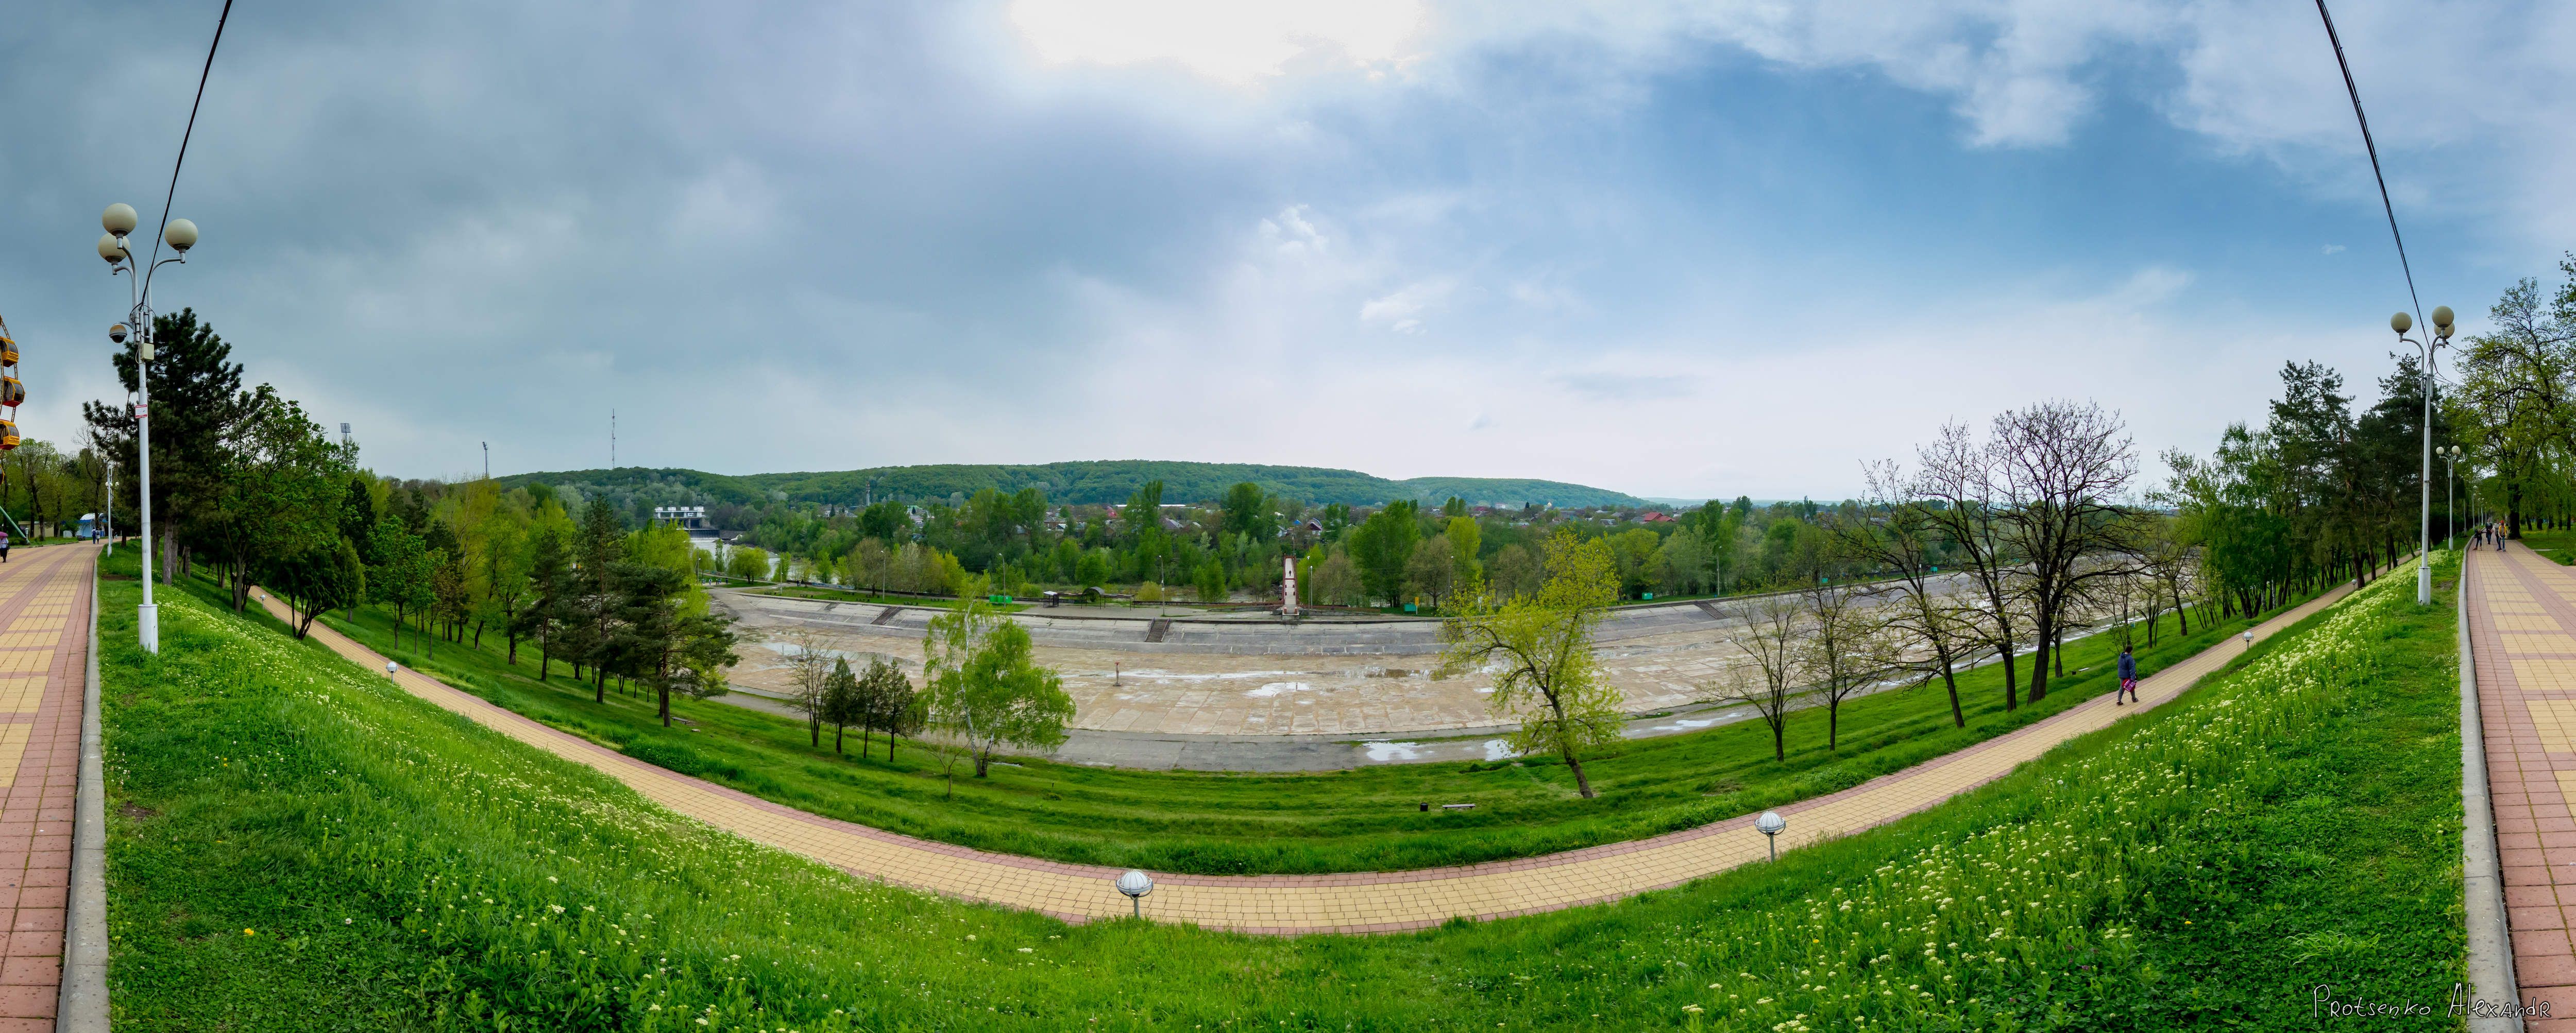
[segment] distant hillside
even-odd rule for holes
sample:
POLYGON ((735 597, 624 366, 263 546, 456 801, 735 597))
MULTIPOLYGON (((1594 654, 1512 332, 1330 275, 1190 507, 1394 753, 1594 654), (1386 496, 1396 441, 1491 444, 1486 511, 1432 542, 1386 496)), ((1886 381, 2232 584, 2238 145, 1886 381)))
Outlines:
POLYGON ((585 495, 645 496, 651 504, 750 504, 767 500, 855 505, 867 499, 873 482, 874 498, 919 502, 943 501, 989 487, 1009 493, 1036 486, 1053 502, 1076 504, 1121 503, 1146 481, 1161 479, 1169 502, 1214 502, 1232 484, 1250 480, 1272 493, 1316 503, 1371 505, 1406 499, 1437 503, 1455 495, 1472 503, 1515 507, 1531 502, 1564 508, 1644 505, 1643 500, 1621 493, 1569 483, 1527 479, 1431 477, 1394 481, 1354 471, 1289 466, 1129 460, 1020 465, 926 465, 829 472, 723 475, 683 469, 628 468, 520 474, 499 479, 505 488, 539 481, 585 495))

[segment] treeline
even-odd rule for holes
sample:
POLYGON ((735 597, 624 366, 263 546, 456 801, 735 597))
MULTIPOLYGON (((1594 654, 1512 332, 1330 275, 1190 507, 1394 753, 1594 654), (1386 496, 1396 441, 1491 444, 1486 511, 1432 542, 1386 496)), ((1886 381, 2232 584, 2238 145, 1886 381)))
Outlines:
MULTIPOLYGON (((299 638, 321 612, 381 603, 424 649, 497 631, 509 639, 512 662, 523 639, 539 644, 541 678, 554 660, 566 660, 603 695, 610 676, 657 692, 667 722, 670 695, 705 696, 726 691, 724 668, 735 660, 727 617, 710 613, 694 572, 695 552, 684 533, 670 527, 630 531, 609 506, 586 506, 577 524, 544 488, 504 492, 487 480, 458 485, 381 479, 357 468, 355 443, 335 442, 299 406, 263 384, 246 390, 226 343, 190 311, 157 317, 153 383, 153 509, 163 578, 188 577, 202 563, 242 610, 253 584, 263 582, 293 604, 299 638)), ((124 469, 135 469, 136 422, 125 405, 94 401, 84 406, 92 439, 124 469)), ((135 347, 130 345, 112 360, 130 390, 137 374, 135 347)), ((121 493, 137 486, 120 477, 121 493)))
POLYGON ((513 475, 503 478, 505 488, 543 482, 586 499, 606 496, 640 521, 654 505, 697 504, 758 508, 772 502, 856 508, 877 501, 960 506, 965 498, 989 489, 1008 495, 1033 488, 1059 504, 1115 505, 1149 482, 1160 481, 1173 501, 1206 502, 1217 500, 1236 483, 1250 482, 1267 492, 1322 504, 1377 505, 1396 500, 1430 501, 1457 495, 1473 502, 1517 507, 1526 504, 1564 508, 1644 505, 1632 496, 1582 485, 1531 479, 1432 477, 1391 480, 1355 471, 1293 466, 1169 461, 1119 460, 1015 465, 983 464, 918 465, 826 472, 723 475, 683 469, 627 468, 513 475))
POLYGON ((2461 470, 2463 485, 2475 501, 2469 512, 2496 514, 2512 538, 2535 525, 2562 529, 2576 518, 2576 254, 2561 261, 2562 283, 2547 289, 2536 279, 2526 278, 2504 293, 2490 309, 2491 330, 2460 341, 2452 368, 2459 385, 2442 399, 2441 412, 2458 432, 2464 454, 2461 470))

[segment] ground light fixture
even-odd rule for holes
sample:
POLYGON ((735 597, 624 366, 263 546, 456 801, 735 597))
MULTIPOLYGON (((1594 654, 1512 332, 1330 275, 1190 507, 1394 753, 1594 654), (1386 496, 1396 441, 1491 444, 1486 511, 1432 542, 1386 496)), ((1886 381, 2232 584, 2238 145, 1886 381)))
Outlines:
POLYGON ((111 267, 111 273, 128 275, 131 301, 128 320, 111 328, 111 341, 121 346, 132 336, 136 351, 136 390, 131 400, 131 413, 136 422, 141 523, 140 577, 143 599, 138 608, 138 640, 145 652, 158 653, 158 622, 153 587, 148 370, 155 356, 152 338, 153 315, 148 298, 152 274, 162 265, 185 262, 186 253, 199 242, 199 229, 187 219, 170 220, 163 225, 160 239, 176 252, 173 258, 143 261, 132 254, 128 238, 141 224, 132 206, 117 202, 104 208, 101 223, 104 233, 97 243, 97 254, 111 267))
POLYGON ((1786 819, 1775 811, 1765 811, 1755 821, 1755 828, 1766 836, 1770 849, 1770 860, 1777 861, 1777 837, 1785 828, 1787 824, 1786 819))
POLYGON ((1154 884, 1150 876, 1140 870, 1129 870, 1118 877, 1114 883, 1116 889, 1131 900, 1134 916, 1141 918, 1141 898, 1153 892, 1154 884))

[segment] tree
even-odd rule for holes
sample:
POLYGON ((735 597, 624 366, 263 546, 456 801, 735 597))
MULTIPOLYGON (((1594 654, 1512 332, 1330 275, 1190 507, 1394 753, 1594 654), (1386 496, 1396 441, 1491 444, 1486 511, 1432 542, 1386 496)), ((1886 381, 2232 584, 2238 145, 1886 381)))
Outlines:
POLYGON ((431 582, 437 561, 425 546, 421 536, 403 529, 397 521, 389 517, 380 520, 371 538, 381 562, 367 573, 365 583, 372 597, 395 608, 397 646, 409 613, 425 611, 435 598, 431 582))
MULTIPOLYGON (((851 670, 846 659, 836 657, 826 682, 819 712, 819 717, 835 726, 835 754, 843 752, 844 734, 847 726, 854 723, 862 725, 864 734, 869 713, 859 679, 851 670)), ((863 741, 863 756, 867 744, 863 741)))
POLYGON ((2021 561, 2013 573, 2025 583, 2023 594, 2031 603, 2037 649, 2028 699, 2035 703, 2045 698, 2051 655, 2056 651, 2070 602, 2088 580, 2127 575, 2132 525, 2116 500, 2138 473, 2135 449, 2119 416, 2094 404, 2053 401, 1997 416, 1991 438, 2009 502, 2001 517, 2021 561))
POLYGON ((728 551, 724 573, 736 579, 758 581, 770 580, 772 576, 773 561, 769 552, 755 546, 735 546, 728 551))
POLYGON ((1966 579, 1980 602, 1975 621, 1982 644, 1994 651, 2002 668, 2007 712, 2018 707, 2016 605, 2019 601, 2004 511, 2009 504, 2001 489, 1992 454, 1963 424, 1945 424, 1933 444, 1917 449, 1917 467, 1903 494, 1922 505, 1923 517, 1949 546, 1958 575, 1966 579))
POLYGON ((1367 601, 1363 583, 1357 567, 1344 549, 1335 548, 1313 572, 1311 598, 1319 604, 1330 605, 1365 606, 1367 601))
POLYGON ((1358 566, 1367 597, 1395 602, 1401 601, 1407 564, 1420 538, 1420 532, 1415 503, 1408 501, 1391 502, 1349 534, 1349 550, 1358 566))
POLYGON ((1434 606, 1451 594, 1456 577, 1455 552, 1449 539, 1444 535, 1436 535, 1416 546, 1406 565, 1406 591, 1412 597, 1427 597, 1434 606))
POLYGON ((785 649, 781 650, 790 690, 787 705, 808 720, 810 744, 819 749, 819 729, 830 719, 831 683, 835 659, 816 632, 799 628, 784 632, 785 649))
POLYGON ((531 600, 509 624, 510 662, 515 665, 515 647, 520 638, 535 638, 540 648, 540 682, 547 680, 553 645, 571 608, 564 595, 576 585, 566 544, 567 531, 557 523, 541 522, 531 536, 527 565, 527 579, 531 600))
MULTIPOLYGON (((186 574, 187 557, 174 547, 182 534, 192 532, 195 515, 212 500, 224 467, 222 455, 236 425, 258 410, 261 402, 241 387, 242 365, 229 362, 230 348, 207 324, 200 324, 192 309, 155 316, 152 337, 156 352, 149 369, 153 394, 154 510, 160 522, 164 580, 186 574)), ((96 440, 110 452, 121 470, 137 470, 136 421, 125 403, 84 402, 83 414, 96 440)), ((139 337, 110 358, 124 389, 130 396, 138 387, 139 337)))
MULTIPOLYGON (((898 737, 916 733, 923 723, 924 713, 911 682, 897 665, 882 656, 872 656, 860 682, 860 693, 867 716, 864 728, 886 731, 888 738, 888 760, 892 761, 895 741, 898 737)), ((863 757, 866 751, 866 744, 863 738, 863 757)))
POLYGON ((271 582, 289 601, 295 637, 302 640, 318 615, 329 610, 353 607, 365 600, 365 568, 351 542, 335 535, 329 547, 315 548, 273 564, 271 582))
POLYGON ((1226 533, 1247 535, 1252 541, 1267 543, 1277 536, 1278 527, 1272 499, 1256 484, 1245 482, 1230 486, 1223 502, 1224 519, 1223 526, 1226 533))
POLYGON ((1498 598, 1512 598, 1536 592, 1543 580, 1543 574, 1537 561, 1523 545, 1509 544, 1497 551, 1487 589, 1498 598))
POLYGON ((1973 614, 1963 612, 1954 593, 1942 589, 1935 556, 1940 525, 1924 502, 1907 496, 1906 486, 1911 479, 1893 459, 1864 465, 1868 507, 1882 515, 1879 523, 1845 522, 1835 528, 1844 552, 1894 573, 1886 583, 1899 595, 1884 607, 1881 616, 1887 629, 1911 641, 1920 659, 1914 665, 1927 681, 1937 675, 1945 683, 1955 727, 1965 728, 1964 713, 1957 688, 1956 669, 1972 639, 1973 614))
POLYGON ((1444 647, 1439 677, 1455 677, 1470 671, 1495 671, 1490 705, 1496 713, 1521 717, 1522 727, 1511 738, 1511 747, 1522 754, 1555 753, 1569 766, 1584 799, 1596 796, 1581 765, 1581 753, 1616 742, 1624 724, 1620 693, 1602 677, 1592 642, 1593 631, 1619 594, 1615 562, 1602 541, 1579 542, 1570 530, 1561 530, 1547 542, 1546 580, 1537 593, 1495 603, 1489 594, 1470 603, 1463 614, 1443 624, 1444 647))
POLYGON ((1746 652, 1752 666, 1732 666, 1719 684, 1703 684, 1712 701, 1739 702, 1752 705, 1773 734, 1776 761, 1785 761, 1785 720, 1805 693, 1806 663, 1812 655, 1803 649, 1798 620, 1800 605, 1794 596, 1782 594, 1754 597, 1729 606, 1729 617, 1738 627, 1729 640, 1746 652))
POLYGON ((1803 588, 1799 594, 1809 629, 1803 643, 1806 656, 1803 666, 1813 678, 1813 693, 1823 699, 1828 713, 1828 751, 1838 751, 1838 713, 1840 703, 1871 688, 1898 667, 1897 652, 1864 592, 1847 584, 1820 583, 1803 588))
POLYGON ((931 620, 924 646, 926 701, 930 722, 958 740, 973 758, 976 778, 986 778, 994 752, 1006 745, 1052 749, 1065 741, 1064 723, 1072 718, 1075 709, 1056 672, 1034 663, 1032 642, 1026 629, 1001 617, 983 600, 971 597, 955 608, 931 620))
POLYGON ((1226 601, 1228 594, 1223 567, 1211 558, 1199 564, 1193 579, 1198 600, 1202 603, 1217 603, 1226 601))
POLYGON ((1462 514, 1449 518, 1443 533, 1451 545, 1453 567, 1452 592, 1471 596, 1480 590, 1485 578, 1481 562, 1482 530, 1475 518, 1462 514))
POLYGON ((613 652, 656 695, 659 718, 666 729, 671 724, 673 695, 702 700, 725 694, 730 688, 724 671, 740 659, 732 650, 738 639, 730 626, 730 619, 720 613, 689 613, 685 605, 690 582, 684 573, 653 564, 625 562, 614 565, 619 610, 613 652))
POLYGON ((2499 483, 2506 535, 2519 539, 2529 499, 2536 495, 2554 459, 2563 460, 2569 452, 2571 426, 2576 426, 2576 317, 2576 258, 2561 264, 2571 279, 2554 307, 2544 301, 2538 280, 2525 278, 2506 291, 2489 311, 2495 330, 2466 338, 2455 367, 2461 382, 2447 404, 2469 447, 2490 464, 2499 483))
POLYGON ((604 704, 607 673, 617 659, 619 624, 621 613, 617 566, 624 559, 623 521, 605 499, 593 499, 584 512, 576 545, 575 590, 566 594, 568 642, 574 649, 577 676, 585 662, 591 667, 595 703, 604 704))
POLYGON ((267 560, 326 550, 339 535, 339 509, 352 451, 330 441, 296 403, 278 398, 264 384, 255 394, 256 408, 228 428, 216 451, 199 458, 192 522, 196 538, 209 544, 228 573, 234 609, 246 606, 251 572, 267 560))

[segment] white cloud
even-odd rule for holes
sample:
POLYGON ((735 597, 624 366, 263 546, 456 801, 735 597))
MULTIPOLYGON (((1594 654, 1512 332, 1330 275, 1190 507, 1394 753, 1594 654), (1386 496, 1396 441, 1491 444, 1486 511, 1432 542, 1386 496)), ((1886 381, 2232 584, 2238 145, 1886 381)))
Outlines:
POLYGON ((1120 66, 1168 62, 1227 85, 1245 86, 1283 75, 1293 66, 1383 71, 1404 61, 1424 23, 1424 8, 1413 0, 1306 0, 1215 3, 1202 0, 1018 0, 1010 6, 1009 19, 1031 50, 1049 63, 1120 66))
POLYGON ((1424 327, 1421 318, 1426 310, 1443 302, 1455 287, 1455 281, 1446 277, 1410 283, 1392 292, 1368 300, 1359 307, 1358 318, 1362 323, 1384 327, 1399 333, 1420 333, 1424 327))

